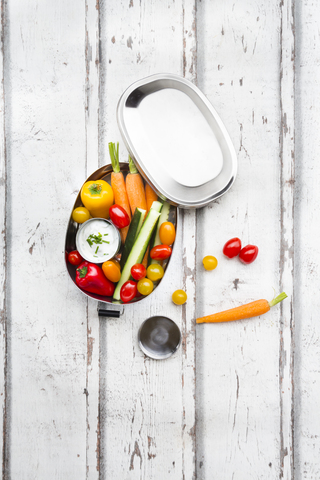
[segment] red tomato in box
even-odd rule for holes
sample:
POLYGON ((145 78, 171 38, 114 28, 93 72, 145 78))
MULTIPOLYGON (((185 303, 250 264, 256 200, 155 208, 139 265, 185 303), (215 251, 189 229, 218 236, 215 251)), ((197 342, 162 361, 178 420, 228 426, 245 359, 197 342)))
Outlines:
POLYGON ((109 212, 110 218, 113 223, 117 228, 121 229, 127 227, 130 223, 130 219, 126 211, 119 205, 115 204, 110 207, 109 212))
POLYGON ((170 246, 166 245, 158 245, 154 247, 153 247, 150 252, 150 257, 155 260, 162 260, 166 259, 170 257, 172 253, 172 249, 170 246))
POLYGON ((137 283, 131 280, 125 282, 121 288, 120 292, 120 296, 121 300, 125 303, 127 303, 134 299, 137 293, 137 283))
POLYGON ((77 266, 84 261, 83 260, 83 259, 77 250, 73 251, 71 251, 68 255, 68 262, 73 265, 77 266))
POLYGON ((131 274, 134 279, 138 281, 145 277, 147 272, 145 267, 141 264, 136 264, 132 266, 131 270, 131 274))

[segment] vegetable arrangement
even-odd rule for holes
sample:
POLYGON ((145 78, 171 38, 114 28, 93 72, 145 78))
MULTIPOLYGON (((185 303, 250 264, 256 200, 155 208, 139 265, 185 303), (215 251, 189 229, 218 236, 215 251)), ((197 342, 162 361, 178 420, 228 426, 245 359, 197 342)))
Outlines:
POLYGON ((83 185, 80 195, 83 205, 73 209, 72 218, 81 228, 77 237, 77 244, 81 254, 76 250, 68 253, 67 260, 75 269, 75 282, 84 291, 104 296, 113 297, 114 301, 130 302, 136 298, 149 295, 164 275, 166 260, 172 255, 172 245, 175 239, 175 226, 169 221, 170 205, 166 202, 158 201, 158 196, 148 184, 144 185, 144 182, 131 157, 129 155, 129 172, 126 176, 120 171, 119 154, 119 144, 109 143, 109 152, 113 170, 110 179, 111 185, 103 179, 88 181, 83 185), (115 231, 120 247, 120 253, 110 259, 116 250, 110 251, 114 235, 115 231), (104 232, 97 222, 106 225, 104 232), (87 249, 93 258, 89 262, 87 249), (103 245, 107 253, 100 253, 103 245), (97 231, 91 232, 94 224, 97 231), (102 219, 109 219, 109 223, 102 219), (106 255, 104 262, 102 255, 106 255))

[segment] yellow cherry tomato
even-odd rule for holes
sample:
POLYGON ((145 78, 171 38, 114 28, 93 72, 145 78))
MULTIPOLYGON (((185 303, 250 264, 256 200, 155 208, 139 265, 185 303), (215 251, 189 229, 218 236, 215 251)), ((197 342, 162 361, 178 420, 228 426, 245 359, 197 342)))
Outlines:
POLYGON ((215 269, 217 267, 218 263, 217 259, 213 256, 208 255, 210 256, 205 256, 203 259, 203 263, 205 270, 206 270, 210 271, 215 269))
POLYGON ((81 191, 81 201, 90 212, 93 217, 109 218, 109 209, 114 201, 114 195, 112 187, 104 180, 97 180, 95 181, 89 181, 84 184, 81 191))
POLYGON ((78 223, 81 224, 87 221, 91 217, 90 213, 88 209, 84 207, 77 207, 77 208, 73 210, 72 215, 73 220, 78 223))
POLYGON ((160 227, 159 232, 160 239, 162 244, 168 245, 172 245, 174 242, 176 234, 174 225, 170 222, 163 222, 160 227))
POLYGON ((115 283, 119 281, 121 276, 121 274, 120 270, 113 261, 107 261, 103 263, 102 268, 104 274, 108 280, 115 283))
POLYGON ((144 295, 144 296, 148 295, 153 291, 153 287, 154 287, 153 283, 150 279, 146 278, 144 278, 138 281, 137 288, 140 294, 144 295))
POLYGON ((172 295, 172 300, 176 305, 180 305, 184 304, 187 300, 187 296, 186 292, 180 289, 178 290, 176 290, 172 295))
POLYGON ((158 281, 159 280, 163 277, 164 273, 164 270, 162 266, 158 264, 151 264, 147 269, 147 276, 150 280, 154 281, 158 281))

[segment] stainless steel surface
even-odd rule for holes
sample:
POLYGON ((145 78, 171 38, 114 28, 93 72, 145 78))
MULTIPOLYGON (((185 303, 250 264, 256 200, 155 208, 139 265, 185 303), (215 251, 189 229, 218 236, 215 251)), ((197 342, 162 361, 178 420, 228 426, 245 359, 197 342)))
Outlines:
MULTIPOLYGON (((76 276, 76 268, 67 261, 67 256, 70 251, 76 250, 76 235, 80 225, 72 220, 72 211, 76 208, 82 205, 80 193, 81 191, 81 187, 80 189, 75 202, 72 208, 66 232, 65 247, 65 262, 68 273, 74 285, 85 295, 98 301, 109 304, 119 305, 120 308, 125 305, 120 301, 116 301, 111 297, 104 297, 88 292, 86 292, 78 287, 75 280, 76 276)), ((111 164, 107 164, 97 170, 88 177, 85 181, 88 181, 102 179, 110 183, 112 168, 111 164)), ((178 209, 174 208, 171 208, 170 213, 169 220, 174 224, 177 232, 179 222, 178 221, 178 209)), ((120 168, 125 177, 129 170, 128 165, 129 164, 121 162, 120 164, 120 168)), ((166 272, 175 249, 175 245, 173 245, 173 251, 171 256, 168 260, 164 275, 160 283, 165 279, 166 272)), ((141 297, 133 300, 132 302, 128 302, 126 305, 143 301, 146 297, 141 297)), ((156 292, 156 286, 154 290, 156 292)))
POLYGON ((88 220, 82 224, 80 226, 77 232, 76 237, 76 246, 78 251, 83 258, 89 262, 94 263, 101 264, 101 261, 95 261, 86 257, 86 256, 82 248, 81 249, 81 244, 79 240, 82 228, 89 223, 94 221, 97 220, 101 220, 113 226, 115 230, 118 237, 118 243, 117 248, 113 253, 111 257, 107 258, 107 260, 111 260, 119 251, 121 246, 121 237, 119 231, 113 224, 110 220, 101 218, 96 218, 96 217, 88 220))
POLYGON ((227 131, 217 113, 200 90, 184 78, 170 74, 159 74, 142 79, 129 87, 120 98, 117 109, 117 116, 119 128, 124 141, 140 172, 161 197, 174 205, 185 208, 196 208, 204 206, 227 192, 233 184, 237 171, 237 160, 235 151, 227 131))
POLYGON ((145 354, 151 358, 159 360, 168 358, 176 352, 180 345, 181 341, 181 333, 179 327, 172 320, 167 317, 161 316, 153 316, 144 321, 139 330, 138 335, 138 342, 141 349, 145 354))

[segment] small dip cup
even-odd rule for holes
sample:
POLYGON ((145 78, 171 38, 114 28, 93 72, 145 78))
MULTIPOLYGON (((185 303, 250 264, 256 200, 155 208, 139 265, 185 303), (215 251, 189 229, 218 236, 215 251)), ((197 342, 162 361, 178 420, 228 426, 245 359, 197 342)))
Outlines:
POLYGON ((110 220, 102 218, 92 218, 81 224, 77 232, 76 237, 76 247, 80 255, 87 261, 91 263, 101 264, 111 259, 118 253, 121 246, 121 237, 119 231, 110 220), (109 255, 104 258, 94 258, 93 255, 91 256, 86 255, 86 254, 81 247, 80 236, 81 238, 81 233, 85 226, 86 226, 91 222, 98 221, 96 220, 102 221, 106 223, 111 226, 114 231, 116 235, 117 241, 115 242, 115 246, 114 251, 112 250, 109 255))
POLYGON ((181 333, 179 328, 176 323, 167 317, 161 316, 155 316, 149 318, 141 324, 138 334, 138 342, 143 353, 153 359, 160 360, 168 358, 174 354, 181 344, 181 333))

